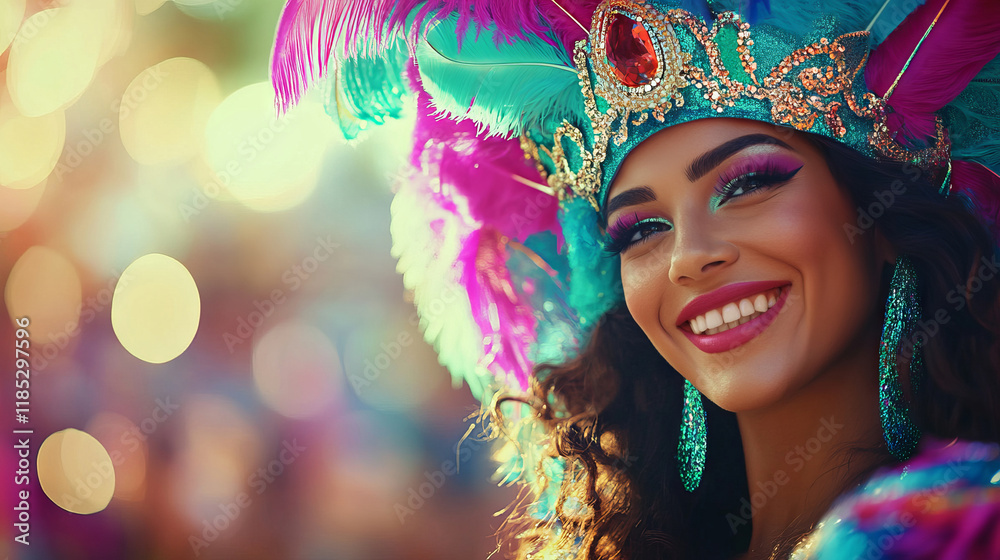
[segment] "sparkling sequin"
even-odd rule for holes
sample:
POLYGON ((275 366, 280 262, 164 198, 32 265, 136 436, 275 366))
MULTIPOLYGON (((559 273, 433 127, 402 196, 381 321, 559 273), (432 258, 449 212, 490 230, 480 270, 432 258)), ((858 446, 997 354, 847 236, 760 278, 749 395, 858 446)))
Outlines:
POLYGON ((685 122, 685 116, 672 117, 688 100, 698 114, 752 118, 807 131, 822 133, 894 161, 908 161, 922 168, 943 168, 950 155, 950 142, 940 126, 935 146, 918 151, 897 143, 886 127, 884 102, 866 89, 860 74, 869 56, 869 33, 863 30, 831 38, 824 37, 792 51, 769 70, 759 75, 751 28, 736 12, 720 12, 709 27, 698 17, 682 9, 660 10, 653 5, 626 0, 605 0, 595 12, 588 40, 576 42, 573 59, 578 75, 590 129, 564 121, 549 152, 556 158, 539 168, 553 186, 558 185, 569 196, 582 196, 599 210, 614 173, 626 154, 647 137, 652 123, 685 122), (579 156, 567 154, 559 145, 565 137, 579 148, 579 156), (723 59, 732 61, 728 68, 723 59))
POLYGON ((885 320, 879 354, 879 391, 880 413, 884 436, 889 450, 895 457, 901 460, 909 458, 915 450, 921 434, 911 417, 902 388, 897 360, 900 351, 911 354, 910 363, 910 384, 914 391, 919 389, 923 368, 921 347, 925 337, 913 334, 921 313, 917 276, 912 264, 907 257, 900 255, 897 259, 886 307, 885 320))
POLYGON ((702 404, 702 396, 690 381, 684 380, 684 400, 680 435, 677 456, 681 478, 685 489, 690 492, 698 487, 704 470, 707 442, 706 414, 702 404))

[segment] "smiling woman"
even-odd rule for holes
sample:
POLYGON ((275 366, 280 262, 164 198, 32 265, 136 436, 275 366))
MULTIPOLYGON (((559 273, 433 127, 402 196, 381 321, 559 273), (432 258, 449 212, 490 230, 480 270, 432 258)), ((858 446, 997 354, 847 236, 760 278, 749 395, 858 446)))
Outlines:
MULTIPOLYGON (((955 509, 951 517, 929 506, 928 495, 996 504, 996 489, 986 485, 998 468, 996 448, 970 447, 955 438, 996 442, 1000 433, 996 340, 1000 329, 997 284, 980 282, 959 305, 949 300, 954 287, 980 272, 983 255, 996 255, 995 242, 983 221, 959 197, 941 199, 936 187, 902 164, 878 163, 833 140, 746 120, 708 119, 678 125, 659 132, 631 152, 609 189, 608 242, 620 256, 625 306, 610 311, 595 330, 589 348, 573 362, 549 366, 534 392, 568 402, 568 418, 543 409, 539 413, 569 457, 593 464, 597 478, 613 481, 600 493, 631 506, 589 522, 597 540, 620 534, 622 549, 642 559, 644 550, 681 557, 787 557, 798 543, 797 557, 826 558, 833 549, 867 543, 862 529, 879 533, 902 527, 891 516, 920 514, 929 512, 952 527, 932 537, 915 530, 893 539, 895 553, 883 548, 884 557, 909 558, 915 542, 936 541, 965 521, 955 509), (902 462, 890 452, 895 411, 880 404, 880 355, 892 274, 900 256, 906 254, 923 283, 920 291, 927 320, 899 343, 900 372, 908 369, 914 341, 922 340, 923 379, 905 377, 902 382, 924 384, 907 395, 917 425, 922 426, 921 454, 902 462), (859 210, 883 199, 897 181, 903 194, 884 208, 875 228, 859 228, 859 210), (624 476, 605 475, 623 452, 660 467, 627 469, 624 476), (901 475, 921 465, 926 469, 908 494, 900 494, 901 475), (853 519, 864 507, 879 507, 884 517, 865 526, 853 519), (851 519, 850 529, 813 531, 824 519, 851 519), (896 506, 874 499, 873 491, 894 486, 896 506), (678 435, 675 418, 707 417, 707 424, 688 421, 678 435), (712 160, 699 176, 688 163, 712 160), (949 463, 970 476, 955 477, 949 463), (610 442, 599 447, 585 445, 588 440, 610 442), (687 499, 680 487, 698 491, 687 499)), ((985 548, 969 548, 968 557, 989 557, 985 548)), ((863 547, 842 556, 863 558, 863 547)), ((996 517, 982 527, 998 527, 996 517)))
POLYGON ((418 98, 411 171, 399 183, 393 209, 394 252, 422 319, 423 333, 455 376, 466 379, 506 446, 500 452, 508 478, 528 485, 532 499, 516 503, 505 527, 518 558, 654 559, 673 558, 1000 558, 1000 285, 995 280, 1000 230, 1000 13, 990 0, 872 0, 830 1, 662 0, 384 1, 349 3, 290 0, 279 26, 271 71, 280 107, 296 103, 319 71, 345 135, 398 114, 403 96, 400 75, 418 98), (440 313, 442 293, 464 297, 440 313))
POLYGON ((814 376, 840 356, 842 362, 831 375, 846 379, 851 371, 875 369, 875 352, 861 359, 843 360, 846 348, 877 348, 880 323, 876 304, 883 267, 895 258, 878 229, 849 240, 842 228, 856 219, 856 204, 834 178, 821 151, 801 133, 784 134, 788 142, 767 135, 774 127, 750 120, 704 119, 664 129, 633 150, 624 162, 608 193, 611 244, 631 243, 621 250, 621 275, 628 311, 662 356, 712 402, 729 411, 760 410, 801 389, 814 376), (651 201, 626 207, 614 205, 630 185, 646 185, 655 195, 651 201), (719 368, 720 354, 740 347, 740 357, 719 368), (637 226, 627 226, 639 216, 637 226))

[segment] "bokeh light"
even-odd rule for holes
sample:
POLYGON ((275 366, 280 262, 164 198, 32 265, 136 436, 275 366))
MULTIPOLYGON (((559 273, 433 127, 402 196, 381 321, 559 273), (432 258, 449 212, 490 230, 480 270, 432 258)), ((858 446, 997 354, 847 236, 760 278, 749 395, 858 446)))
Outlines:
POLYGON ((173 0, 175 5, 186 14, 196 18, 210 20, 223 20, 244 11, 244 2, 241 0, 173 0))
POLYGON ((110 0, 92 0, 74 2, 67 6, 39 11, 28 18, 22 25, 10 48, 6 82, 13 101, 20 112, 27 116, 38 117, 67 107, 79 98, 91 82, 98 67, 104 46, 104 32, 107 22, 100 19, 108 14, 101 5, 110 0))
POLYGON ((70 245, 75 256, 80 260, 101 271, 120 273, 133 262, 136 254, 155 253, 176 254, 187 246, 187 235, 165 235, 167 229, 174 224, 159 219, 141 200, 139 190, 133 189, 126 194, 119 196, 105 196, 84 205, 68 220, 67 229, 72 233, 70 245))
POLYGON ((308 417, 320 411, 333 400, 343 381, 339 357, 330 340, 320 331, 314 327, 296 322, 286 322, 271 328, 255 345, 253 355, 253 373, 255 385, 261 398, 270 408, 283 415, 294 418, 308 417))
POLYGON ((122 274, 114 291, 111 315, 113 329, 123 347, 137 358, 152 363, 163 363, 175 358, 185 351, 195 336, 200 318, 201 303, 197 285, 185 266, 171 257, 155 253, 141 257, 128 266, 122 274))
POLYGON ((198 523, 219 513, 218 504, 232 501, 237 493, 244 491, 248 477, 252 474, 261 458, 261 437, 243 411, 230 400, 216 395, 202 394, 189 397, 182 406, 183 423, 186 443, 180 451, 177 479, 178 490, 177 497, 182 509, 193 522, 198 523))
POLYGON ((335 127, 318 102, 307 100, 280 117, 276 115, 273 92, 269 83, 261 82, 240 89, 227 97, 211 115, 206 130, 206 160, 221 184, 237 199, 251 209, 262 212, 287 210, 303 202, 314 190, 325 151, 335 137, 335 127))
POLYGON ((135 7, 137 15, 144 16, 150 14, 160 8, 168 0, 135 0, 135 7))
POLYGON ((46 496, 59 507, 72 513, 91 514, 103 511, 111 501, 115 487, 115 472, 111 458, 99 441, 89 434, 75 429, 66 429, 49 435, 39 447, 36 463, 39 482, 46 496))
POLYGON ((7 232, 18 228, 28 220, 37 207, 45 191, 46 180, 28 189, 13 189, 0 186, 0 232, 7 232))
MULTIPOLYGON (((31 318, 31 394, 29 427, 38 437, 32 452, 52 433, 39 460, 31 459, 31 553, 40 558, 136 558, 222 560, 235 558, 484 559, 495 549, 496 511, 509 504, 514 494, 490 484, 487 449, 462 454, 461 468, 403 521, 396 511, 447 461, 456 462, 456 446, 479 404, 466 388, 452 389, 448 373, 422 337, 393 257, 389 222, 394 178, 408 159, 416 112, 412 98, 400 116, 347 143, 324 108, 323 87, 315 87, 283 118, 276 111, 268 64, 276 23, 287 0, 0 0, 0 281, 7 314, 31 318), (251 503, 232 509, 242 493, 251 503), (195 548, 191 537, 208 540, 195 548)), ((15 548, 0 544, 0 560, 15 548)))
POLYGON ((119 414, 108 412, 103 412, 96 415, 87 425, 86 433, 91 434, 107 451, 111 459, 115 474, 114 498, 132 501, 142 500, 145 492, 146 462, 147 447, 144 439, 145 435, 131 420, 119 414))
POLYGON ((133 79, 123 94, 119 112, 120 131, 122 142, 129 154, 139 163, 150 165, 177 163, 187 160, 202 150, 205 126, 209 116, 222 99, 220 87, 212 71, 203 63, 195 59, 181 57, 166 60, 145 70, 133 79))
POLYGON ((61 348, 67 345, 69 339, 77 334, 81 307, 82 288, 79 276, 73 264, 60 253, 46 246, 33 246, 26 251, 13 266, 7 280, 4 295, 8 311, 12 320, 27 316, 30 320, 29 331, 35 344, 57 343, 61 348))
POLYGON ((72 2, 87 5, 95 12, 93 17, 99 20, 98 26, 92 31, 101 33, 103 38, 97 66, 102 66, 112 58, 125 53, 131 42, 135 10, 132 0, 72 0, 72 2))
POLYGON ((4 2, 0 2, 0 53, 6 50, 15 36, 23 18, 25 12, 26 0, 7 0, 4 2))
POLYGON ((344 359, 348 382, 360 400, 375 408, 390 411, 408 411, 426 403, 429 398, 447 383, 448 375, 435 365, 435 356, 430 346, 425 343, 417 327, 403 320, 387 322, 381 332, 376 332, 360 330, 348 336, 345 342, 344 359))
POLYGON ((0 87, 0 185, 10 188, 25 189, 33 187, 45 179, 54 168, 62 152, 66 136, 66 125, 63 111, 55 111, 40 117, 25 117, 17 111, 6 89, 0 87))

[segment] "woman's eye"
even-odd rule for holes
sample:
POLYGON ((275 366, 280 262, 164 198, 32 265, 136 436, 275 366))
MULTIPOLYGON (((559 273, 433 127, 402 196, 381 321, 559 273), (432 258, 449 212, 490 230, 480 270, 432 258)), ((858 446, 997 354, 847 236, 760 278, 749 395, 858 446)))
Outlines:
POLYGON ((746 192, 750 192, 762 186, 761 181, 755 178, 749 178, 742 181, 737 181, 737 186, 728 192, 730 198, 742 195, 746 192))
POLYGON ((733 198, 754 194, 780 185, 790 180, 802 168, 800 167, 785 172, 777 171, 750 172, 740 176, 726 183, 716 190, 718 194, 713 204, 716 208, 733 198))
POLYGON ((635 243, 643 240, 650 234, 659 231, 664 231, 668 227, 664 224, 657 222, 648 222, 637 225, 629 242, 630 243, 635 243))
POLYGON ((742 196, 770 184, 769 182, 755 175, 744 175, 726 184, 722 190, 722 197, 720 204, 736 197, 742 196))
POLYGON ((604 244, 605 251, 613 255, 619 254, 629 248, 646 240, 655 233, 664 231, 668 231, 673 228, 670 223, 657 218, 653 218, 646 221, 641 221, 630 227, 626 231, 618 232, 613 231, 618 228, 611 228, 604 244))

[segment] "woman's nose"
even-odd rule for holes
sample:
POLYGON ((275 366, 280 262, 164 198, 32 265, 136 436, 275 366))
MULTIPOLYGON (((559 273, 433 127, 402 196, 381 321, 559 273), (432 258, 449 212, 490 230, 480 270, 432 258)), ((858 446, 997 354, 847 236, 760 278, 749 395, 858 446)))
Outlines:
POLYGON ((718 223, 707 216, 691 216, 675 223, 675 235, 668 276, 671 282, 678 285, 685 285, 699 280, 704 276, 733 263, 738 257, 738 248, 725 238, 718 223))

